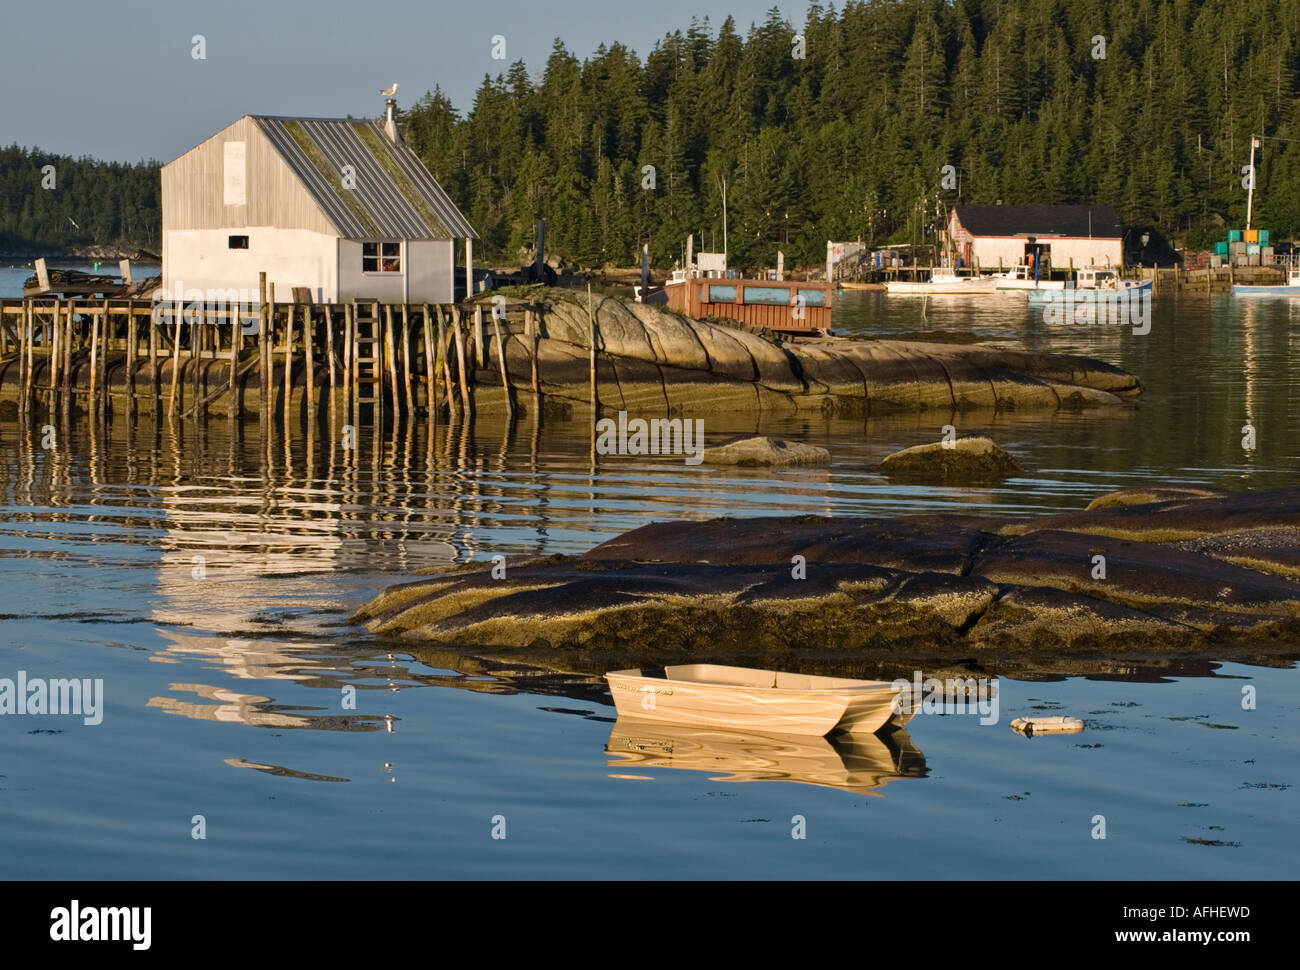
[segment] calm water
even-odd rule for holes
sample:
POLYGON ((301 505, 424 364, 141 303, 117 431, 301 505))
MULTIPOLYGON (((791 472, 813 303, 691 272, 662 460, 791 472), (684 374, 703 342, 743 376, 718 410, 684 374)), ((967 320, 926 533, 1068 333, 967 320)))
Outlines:
MULTIPOLYGON (((876 421, 783 420, 761 429, 827 445, 835 458, 829 470, 722 470, 630 458, 589 461, 586 421, 479 425, 472 435, 398 432, 364 442, 356 465, 325 440, 258 447, 256 422, 233 435, 220 419, 201 429, 115 423, 105 436, 80 427, 54 451, 11 421, 0 421, 0 676, 104 678, 104 723, 36 716, 0 718, 0 873, 10 877, 536 877, 1273 878, 1295 872, 1300 680, 1295 670, 1207 664, 1129 678, 1002 681, 998 725, 967 715, 918 715, 902 733, 853 745, 627 730, 592 677, 534 677, 462 656, 395 649, 345 620, 382 587, 453 560, 577 551, 651 519, 802 512, 887 515, 978 506, 1016 516, 1077 507, 1113 487, 1165 480, 1254 489, 1294 483, 1300 447, 1300 401, 1290 375, 1300 338, 1300 307, 1283 302, 1244 306, 1227 297, 1158 297, 1150 335, 1099 326, 1051 327, 1017 298, 915 302, 856 292, 839 299, 838 327, 868 332, 964 331, 1018 345, 1095 354, 1140 374, 1148 389, 1138 407, 1080 415, 923 415, 876 421), (869 470, 887 452, 934 438, 951 419, 963 433, 987 432, 1023 460, 1028 474, 997 489, 894 487, 869 470), (1083 734, 1025 740, 1006 726, 1024 713, 1072 713, 1087 721, 1083 734), (1241 426, 1256 426, 1258 449, 1242 451, 1241 426), (1245 685, 1257 689, 1257 710, 1241 709, 1245 685), (807 839, 790 838, 794 815, 804 816, 807 839), (1093 839, 1094 815, 1106 816, 1107 839, 1093 839), (191 838, 193 816, 204 816, 207 839, 191 838), (507 839, 492 839, 494 815, 503 817, 507 839)), ((710 439, 756 428, 752 417, 704 415, 710 439)), ((29 271, 0 269, 0 293, 12 293, 29 271)))

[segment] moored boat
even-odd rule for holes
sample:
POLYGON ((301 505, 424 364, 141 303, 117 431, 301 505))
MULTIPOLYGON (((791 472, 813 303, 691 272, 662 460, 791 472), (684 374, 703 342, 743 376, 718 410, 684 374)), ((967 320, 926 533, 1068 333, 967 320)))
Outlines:
POLYGON ((991 294, 997 290, 997 279, 992 276, 960 276, 944 273, 933 273, 929 281, 904 281, 900 280, 888 281, 884 284, 887 292, 894 295, 958 295, 991 294))
POLYGON ((799 735, 823 736, 837 728, 844 731, 875 733, 902 707, 896 703, 901 689, 891 682, 858 680, 710 664, 666 666, 661 674, 634 668, 605 674, 619 717, 799 735))
POLYGON ((1073 303, 1110 300, 1120 296, 1135 298, 1152 289, 1152 281, 1127 280, 1120 277, 1117 270, 1109 268, 1079 269, 1075 285, 1056 290, 1026 290, 1029 303, 1047 303, 1060 302, 1073 303))
POLYGON ((1288 268, 1286 283, 1277 285, 1234 284, 1231 291, 1235 297, 1247 297, 1268 296, 1291 297, 1300 296, 1300 267, 1293 266, 1288 268))
POLYGON ((1065 281, 1046 279, 1035 280, 1030 273, 1030 268, 1024 264, 1019 264, 1010 270, 995 274, 996 290, 1060 290, 1066 287, 1065 281))

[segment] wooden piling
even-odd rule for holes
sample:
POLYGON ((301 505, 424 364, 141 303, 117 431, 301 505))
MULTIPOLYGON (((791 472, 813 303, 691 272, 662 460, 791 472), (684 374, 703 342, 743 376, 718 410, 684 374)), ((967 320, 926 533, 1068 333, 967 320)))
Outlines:
POLYGON ((307 422, 310 429, 313 425, 315 418, 315 400, 314 357, 313 346, 316 329, 311 307, 307 305, 304 309, 304 349, 305 363, 304 390, 306 405, 307 422))
POLYGON ((474 342, 475 358, 478 369, 483 369, 486 365, 483 329, 482 306, 476 305, 472 319, 474 342))
POLYGON ((540 387, 538 359, 539 334, 532 308, 527 308, 525 312, 525 327, 529 340, 529 346, 531 365, 531 386, 535 398, 540 397, 540 387))
POLYGON ((590 404, 593 422, 597 418, 598 406, 596 353, 597 341, 597 325, 592 300, 590 284, 587 285, 590 343, 589 356, 590 404))
POLYGON ((451 312, 454 338, 457 357, 459 383, 461 391, 462 405, 467 418, 472 410, 472 404, 466 370, 466 354, 465 341, 460 322, 460 312, 458 307, 453 307, 451 312))
POLYGON ((412 415, 415 409, 412 387, 412 377, 410 355, 409 310, 407 305, 403 304, 401 310, 401 331, 403 375, 405 386, 405 394, 407 413, 412 415))
POLYGON ((330 408, 332 413, 335 406, 336 382, 336 375, 333 324, 330 304, 325 304, 324 309, 327 357, 329 370, 330 408))
POLYGON ((442 308, 440 305, 437 309, 437 321, 438 341, 437 354, 441 362, 441 370, 444 382, 444 391, 448 406, 450 419, 455 420, 457 413, 449 363, 449 354, 447 348, 448 335, 442 308))
POLYGON ((392 317, 391 306, 386 304, 384 308, 383 320, 384 338, 384 354, 386 358, 390 380, 392 407, 394 415, 400 417, 402 408, 399 392, 399 382, 397 372, 397 362, 394 344, 394 326, 392 317))
POLYGON ((492 312, 492 324, 497 348, 497 352, 506 404, 508 418, 513 418, 514 410, 512 394, 506 363, 504 341, 501 327, 495 312, 492 312))
POLYGON ((128 413, 134 415, 136 389, 135 385, 138 347, 137 334, 133 312, 134 301, 128 299, 127 304, 126 353, 127 357, 126 380, 126 390, 128 413))
POLYGON ((175 416, 177 404, 177 391, 181 366, 181 338, 183 319, 183 301, 176 301, 173 305, 172 312, 175 320, 174 328, 173 367, 169 397, 169 414, 175 416))
POLYGON ((92 415, 98 407, 97 389, 98 391, 97 374, 99 347, 100 314, 91 313, 90 318, 91 323, 90 346, 90 364, 89 383, 90 405, 92 415))
POLYGON ((290 303, 287 308, 287 318, 284 369, 284 391, 283 418, 286 428, 286 439, 288 435, 288 427, 291 416, 293 348, 295 325, 296 304, 290 303))
POLYGON ((422 311, 422 325, 426 380, 425 385, 426 407, 430 420, 436 422, 437 416, 436 390, 437 374, 433 338, 432 313, 429 305, 424 303, 422 311))
POLYGON ((158 337, 155 313, 151 307, 148 328, 149 328, 148 343, 150 362, 150 389, 151 407, 156 411, 159 405, 160 393, 160 380, 158 360, 158 337))
POLYGON ((237 309, 230 307, 230 323, 231 327, 229 363, 227 414, 232 423, 237 420, 239 411, 237 370, 239 355, 242 348, 243 327, 242 305, 237 309))

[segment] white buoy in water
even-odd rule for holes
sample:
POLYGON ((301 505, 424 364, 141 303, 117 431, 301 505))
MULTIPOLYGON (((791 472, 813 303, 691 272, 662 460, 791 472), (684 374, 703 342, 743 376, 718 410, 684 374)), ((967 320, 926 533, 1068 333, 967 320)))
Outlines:
POLYGON ((1076 733, 1083 730, 1084 724, 1081 719, 1065 716, 1018 718, 1011 722, 1011 728, 1020 733, 1030 736, 1037 734, 1058 733, 1076 733))

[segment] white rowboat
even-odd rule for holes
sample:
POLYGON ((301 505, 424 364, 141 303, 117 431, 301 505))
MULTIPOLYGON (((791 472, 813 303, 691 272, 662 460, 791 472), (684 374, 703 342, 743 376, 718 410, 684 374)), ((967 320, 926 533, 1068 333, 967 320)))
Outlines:
POLYGON ((606 673, 618 716, 645 720, 728 728, 736 730, 822 736, 835 729, 872 733, 880 729, 896 713, 899 688, 890 682, 857 680, 709 664, 666 666, 661 677, 638 669, 606 673))

